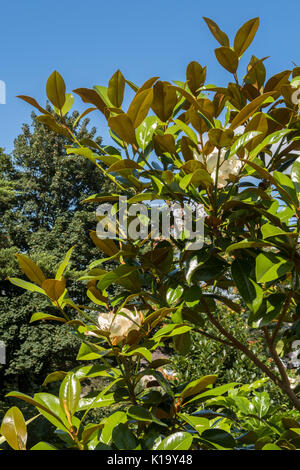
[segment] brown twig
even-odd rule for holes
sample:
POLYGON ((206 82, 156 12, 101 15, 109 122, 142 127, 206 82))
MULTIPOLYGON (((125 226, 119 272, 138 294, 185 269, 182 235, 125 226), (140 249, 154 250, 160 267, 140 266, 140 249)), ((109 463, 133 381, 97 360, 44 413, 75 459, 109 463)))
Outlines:
POLYGON ((297 409, 300 410, 300 401, 294 392, 291 388, 289 379, 287 375, 286 370, 277 352, 272 339, 267 328, 268 327, 263 327, 264 334, 269 351, 277 367, 282 379, 280 385, 279 385, 283 392, 287 394, 297 409))
POLYGON ((292 293, 289 293, 286 298, 285 303, 283 307, 282 312, 279 317, 275 328, 272 336, 270 339, 272 345, 274 345, 275 341, 281 326, 288 311, 288 310, 292 296, 292 293))
POLYGON ((209 320, 219 331, 224 336, 232 343, 232 346, 241 351, 251 359, 251 361, 261 369, 276 385, 280 385, 280 381, 279 377, 274 374, 250 349, 238 340, 220 324, 216 317, 215 317, 209 312, 207 312, 207 316, 209 320))

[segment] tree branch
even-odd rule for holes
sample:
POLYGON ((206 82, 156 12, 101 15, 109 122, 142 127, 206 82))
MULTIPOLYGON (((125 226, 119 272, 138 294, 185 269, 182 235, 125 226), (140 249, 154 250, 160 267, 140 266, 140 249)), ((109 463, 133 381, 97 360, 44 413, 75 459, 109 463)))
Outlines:
POLYGON ((203 331, 204 330, 199 329, 194 331, 204 336, 214 340, 215 341, 219 342, 227 346, 233 347, 233 344, 229 342, 211 334, 203 331))
POLYGON ((285 303, 283 307, 282 312, 279 317, 275 328, 272 336, 270 339, 271 344, 274 345, 275 341, 281 326, 288 311, 288 310, 292 296, 292 293, 289 293, 286 298, 285 303))

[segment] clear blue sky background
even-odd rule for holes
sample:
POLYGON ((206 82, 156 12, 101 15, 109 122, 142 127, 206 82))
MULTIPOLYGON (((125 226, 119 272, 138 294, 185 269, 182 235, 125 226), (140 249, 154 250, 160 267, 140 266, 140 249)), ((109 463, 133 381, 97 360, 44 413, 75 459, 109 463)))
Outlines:
MULTIPOLYGON (((269 76, 292 67, 292 60, 300 66, 299 39, 300 0, 277 1, 257 0, 246 2, 239 0, 214 0, 210 2, 198 0, 139 0, 116 0, 112 1, 94 0, 52 0, 48 2, 40 0, 12 0, 1 3, 1 62, 0 79, 7 83, 7 105, 0 105, 1 135, 0 144, 8 153, 13 147, 13 139, 20 133, 22 124, 30 121, 31 107, 15 97, 20 93, 35 97, 43 106, 46 100, 45 83, 50 74, 55 68, 62 74, 66 82, 68 91, 78 87, 91 87, 96 84, 106 85, 112 74, 120 68, 125 77, 140 85, 149 77, 156 75, 165 80, 185 80, 185 68, 192 59, 208 66, 208 83, 222 84, 226 80, 232 80, 231 75, 218 64, 213 51, 219 46, 202 19, 204 15, 216 21, 232 40, 237 29, 249 19, 259 15, 261 24, 255 39, 242 61, 245 66, 253 53, 260 58, 268 55, 267 68, 269 76)), ((108 143, 108 137, 105 120, 100 113, 95 112, 90 115, 100 134, 108 143)), ((85 109, 78 96, 75 106, 79 111, 85 109)))

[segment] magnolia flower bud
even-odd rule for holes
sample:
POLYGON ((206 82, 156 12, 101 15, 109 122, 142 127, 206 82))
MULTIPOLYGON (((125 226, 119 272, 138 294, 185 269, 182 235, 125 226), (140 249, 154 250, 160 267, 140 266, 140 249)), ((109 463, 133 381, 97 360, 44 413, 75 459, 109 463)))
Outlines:
POLYGON ((98 322, 100 330, 109 331, 111 340, 114 345, 117 344, 125 338, 126 338, 130 331, 139 329, 141 325, 141 318, 137 312, 133 312, 123 307, 118 314, 110 313, 100 313, 98 317, 98 322))

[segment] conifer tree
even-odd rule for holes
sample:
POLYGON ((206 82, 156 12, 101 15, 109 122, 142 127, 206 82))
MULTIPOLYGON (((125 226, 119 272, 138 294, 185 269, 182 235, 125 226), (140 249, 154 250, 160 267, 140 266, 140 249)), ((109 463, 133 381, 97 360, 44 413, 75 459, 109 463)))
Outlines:
MULTIPOLYGON (((20 289, 5 280, 7 276, 17 277, 20 273, 15 254, 20 252, 33 258, 51 278, 69 248, 76 245, 72 255, 72 264, 67 277, 73 279, 71 287, 72 296, 80 303, 86 300, 85 286, 75 281, 86 267, 88 261, 102 256, 89 237, 89 230, 96 230, 95 206, 80 203, 84 198, 93 193, 99 193, 112 188, 89 160, 77 155, 67 155, 65 147, 70 143, 66 137, 58 135, 36 120, 33 113, 31 125, 24 124, 22 132, 15 140, 12 158, 2 154, 0 162, 1 178, 0 205, 0 270, 1 278, 0 307, 0 338, 7 346, 7 365, 0 365, 0 378, 3 396, 8 386, 17 386, 25 392, 40 386, 47 373, 58 366, 64 368, 66 363, 76 357, 76 343, 71 335, 52 322, 34 324, 29 324, 30 316, 37 311, 50 311, 51 307, 20 289)), ((95 139, 96 129, 88 130, 89 119, 85 119, 77 128, 78 139, 95 139)), ((74 122, 78 115, 75 111, 68 120, 74 122)), ((101 138, 97 137, 96 142, 101 144, 101 138)))

